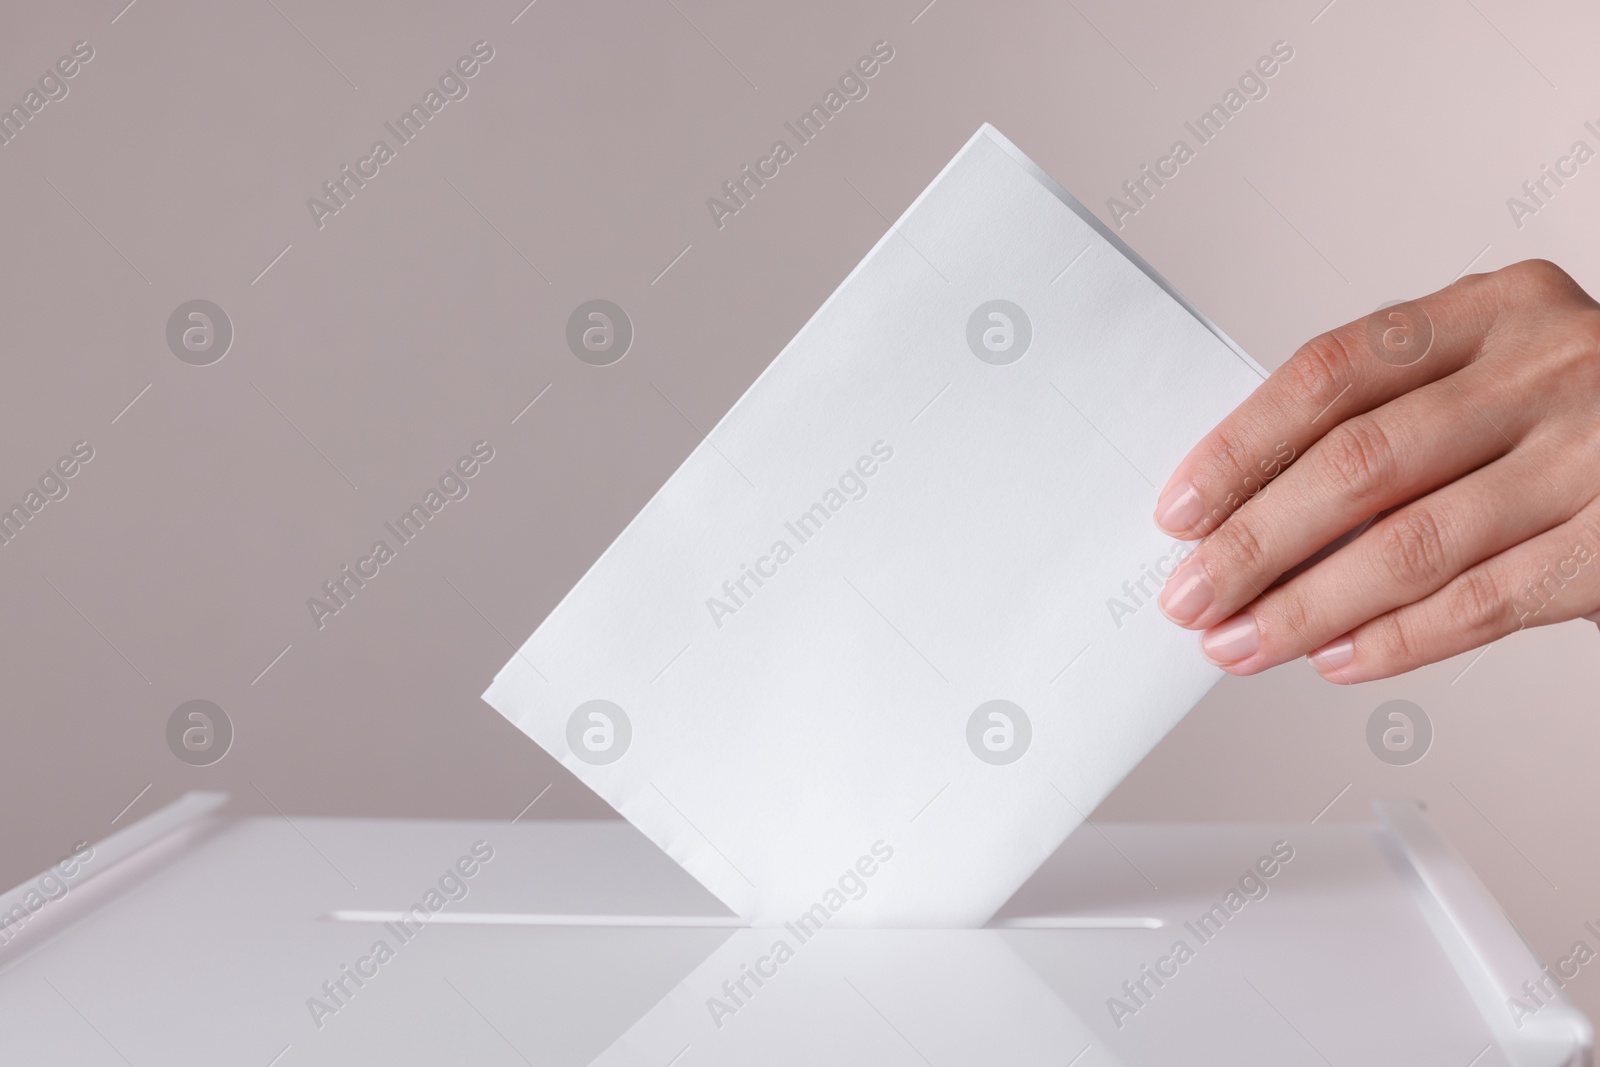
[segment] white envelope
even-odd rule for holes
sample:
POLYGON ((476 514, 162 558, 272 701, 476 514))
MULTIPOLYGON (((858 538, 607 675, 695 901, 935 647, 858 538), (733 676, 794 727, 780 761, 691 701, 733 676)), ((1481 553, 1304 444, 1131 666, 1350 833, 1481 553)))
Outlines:
POLYGON ((1158 488, 1186 451, 1266 374, 1011 143, 986 124, 924 191, 499 673, 484 698, 628 818, 740 916, 768 926, 969 926, 983 923, 1221 675, 1198 655, 1194 636, 1163 619, 1152 599, 1180 549, 1150 519, 1158 488))

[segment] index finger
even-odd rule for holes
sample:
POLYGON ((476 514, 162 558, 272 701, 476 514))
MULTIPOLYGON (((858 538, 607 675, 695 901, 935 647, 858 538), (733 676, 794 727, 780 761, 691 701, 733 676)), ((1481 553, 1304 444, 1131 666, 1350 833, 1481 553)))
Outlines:
POLYGON ((1159 496, 1155 514, 1156 524, 1172 536, 1190 540, 1208 535, 1299 456, 1346 418, 1374 409, 1407 392, 1451 374, 1476 358, 1496 317, 1496 302, 1480 281, 1488 276, 1471 276, 1426 297, 1389 307, 1323 334, 1306 343, 1184 458, 1159 496))

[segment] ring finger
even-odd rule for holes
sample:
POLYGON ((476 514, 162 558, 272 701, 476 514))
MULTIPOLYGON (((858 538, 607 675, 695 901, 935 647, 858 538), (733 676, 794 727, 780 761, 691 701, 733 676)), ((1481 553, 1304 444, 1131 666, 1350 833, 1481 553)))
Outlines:
POLYGON ((1560 480, 1569 487, 1563 490, 1545 476, 1539 458, 1524 448, 1396 510, 1329 558, 1261 596, 1243 612, 1205 632, 1201 647, 1210 660, 1237 674, 1250 674, 1304 655, 1373 618, 1430 596, 1469 568, 1564 523, 1583 505, 1576 472, 1560 480), (1518 497, 1522 506, 1504 509, 1497 502, 1518 497))
POLYGON ((1600 506, 1595 505, 1558 527, 1467 570, 1432 595, 1367 622, 1313 654, 1311 663, 1326 679, 1347 684, 1388 677, 1471 650, 1520 629, 1578 618, 1600 606, 1600 506))

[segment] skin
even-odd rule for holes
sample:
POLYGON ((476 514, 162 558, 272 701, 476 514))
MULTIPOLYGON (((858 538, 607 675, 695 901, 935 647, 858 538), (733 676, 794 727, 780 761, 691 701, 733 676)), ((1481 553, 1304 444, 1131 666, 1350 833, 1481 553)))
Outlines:
POLYGON ((1379 311, 1306 343, 1181 462, 1158 501, 1156 523, 1171 535, 1199 542, 1167 581, 1159 602, 1168 618, 1200 633, 1203 654, 1230 673, 1247 676, 1302 656, 1327 680, 1345 684, 1388 677, 1471 650, 1517 630, 1595 615, 1600 609, 1600 306, 1554 263, 1531 259, 1488 274, 1466 276, 1434 294, 1379 311), (1370 521, 1352 541, 1321 557, 1319 550, 1370 521))

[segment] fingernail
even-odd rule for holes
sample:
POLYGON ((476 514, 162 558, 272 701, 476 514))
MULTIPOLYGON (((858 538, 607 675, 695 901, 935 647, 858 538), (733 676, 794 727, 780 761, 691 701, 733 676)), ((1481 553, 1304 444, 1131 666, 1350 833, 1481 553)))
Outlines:
POLYGON ((1214 590, 1203 568, 1198 567, 1186 572, 1178 572, 1164 587, 1158 599, 1159 607, 1168 618, 1182 625, 1187 625, 1200 616, 1214 600, 1214 590))
POLYGON ((1201 640, 1202 651, 1210 661, 1220 666, 1227 666, 1245 659, 1259 651, 1260 644, 1259 631, 1255 620, 1251 614, 1241 614, 1233 619, 1207 630, 1201 640))
POLYGON ((1345 636, 1327 644, 1309 654, 1308 658, 1317 671, 1337 670, 1346 666, 1353 661, 1355 653, 1353 638, 1345 636))
POLYGON ((1193 485, 1186 481, 1169 487, 1159 498, 1155 514, 1155 522, 1164 530, 1174 535, 1188 530, 1199 521, 1203 513, 1203 506, 1198 492, 1193 485))

